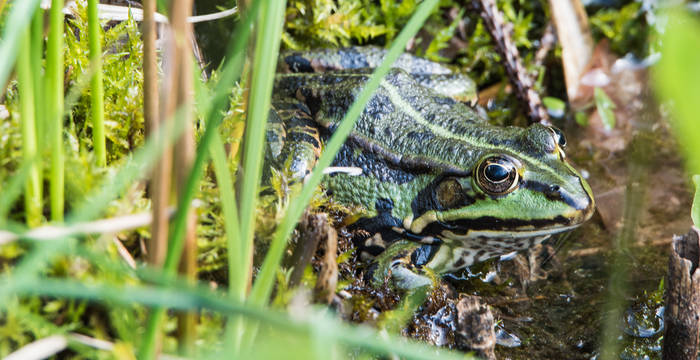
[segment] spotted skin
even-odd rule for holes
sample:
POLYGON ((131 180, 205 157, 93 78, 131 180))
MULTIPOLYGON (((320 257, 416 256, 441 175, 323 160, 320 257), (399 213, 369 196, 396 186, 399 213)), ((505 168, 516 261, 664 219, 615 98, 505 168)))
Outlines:
MULTIPOLYGON (((349 227, 357 233, 356 240, 366 258, 382 255, 407 240, 412 245, 410 251, 402 251, 414 268, 426 267, 438 273, 455 271, 477 262, 534 246, 553 234, 572 229, 593 215, 594 202, 590 189, 577 171, 566 161, 557 133, 548 127, 536 124, 527 128, 491 126, 467 105, 422 86, 412 75, 401 69, 392 69, 368 103, 344 146, 336 157, 333 166, 352 166, 362 169, 362 175, 332 174, 324 177, 323 186, 336 202, 361 209, 362 217, 349 227), (494 155, 512 159, 518 177, 513 190, 502 194, 486 192, 477 181, 479 164, 494 155)), ((273 104, 304 104, 295 114, 303 113, 305 132, 310 121, 318 128, 318 143, 323 144, 333 132, 369 76, 365 73, 317 73, 280 74, 276 77, 273 104)))
MULTIPOLYGON (((379 65, 386 55, 387 50, 378 47, 368 46, 361 47, 350 47, 342 49, 322 49, 303 52, 289 51, 282 54, 278 63, 278 73, 326 73, 330 71, 337 73, 364 73, 368 74, 379 65)), ((467 76, 456 71, 442 64, 404 53, 399 58, 392 67, 400 69, 411 75, 421 86, 432 89, 445 96, 467 103, 475 103, 477 99, 476 86, 475 82, 467 76)))

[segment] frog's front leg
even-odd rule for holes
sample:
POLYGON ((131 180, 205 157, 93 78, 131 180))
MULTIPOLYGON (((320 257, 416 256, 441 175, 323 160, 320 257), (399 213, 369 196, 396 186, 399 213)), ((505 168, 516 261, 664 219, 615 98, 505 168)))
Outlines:
POLYGON ((322 144, 318 128, 312 118, 311 113, 307 106, 295 99, 276 99, 273 103, 273 111, 268 119, 266 161, 275 169, 285 174, 290 186, 303 183, 304 178, 310 173, 319 158, 322 148, 322 144))
POLYGON ((439 251, 441 246, 439 239, 426 236, 415 235, 398 226, 398 220, 390 216, 384 216, 380 215, 369 219, 362 219, 352 226, 358 229, 355 233, 354 241, 359 248, 360 259, 371 264, 371 281, 375 284, 382 284, 385 278, 390 277, 395 286, 402 289, 412 289, 433 284, 437 273, 427 266, 439 251))
POLYGON ((400 240, 390 244, 385 250, 374 259, 373 263, 376 267, 372 275, 373 283, 378 284, 383 283, 384 278, 390 276, 392 281, 395 286, 401 289, 412 289, 434 284, 438 275, 434 270, 426 266, 428 260, 439 250, 440 245, 435 245, 421 244, 407 240, 400 240))

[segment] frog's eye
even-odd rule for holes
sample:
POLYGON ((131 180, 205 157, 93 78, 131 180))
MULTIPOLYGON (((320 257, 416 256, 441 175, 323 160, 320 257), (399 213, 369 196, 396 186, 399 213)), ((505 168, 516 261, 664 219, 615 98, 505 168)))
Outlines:
POLYGON ((566 137, 562 131, 556 127, 552 126, 548 128, 552 131, 554 139, 559 146, 562 149, 566 147, 567 143, 566 137))
POLYGON ((476 181, 483 191, 491 195, 503 195, 512 191, 517 188, 519 176, 516 165, 509 158, 502 156, 491 156, 482 161, 477 168, 476 175, 476 181))

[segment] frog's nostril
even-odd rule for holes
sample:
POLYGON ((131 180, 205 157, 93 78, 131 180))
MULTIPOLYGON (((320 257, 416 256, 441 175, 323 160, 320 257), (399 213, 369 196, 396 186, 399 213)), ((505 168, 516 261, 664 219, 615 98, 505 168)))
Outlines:
POLYGON ((560 190, 560 186, 558 185, 552 185, 549 187, 549 191, 548 191, 550 195, 554 195, 558 194, 560 190))

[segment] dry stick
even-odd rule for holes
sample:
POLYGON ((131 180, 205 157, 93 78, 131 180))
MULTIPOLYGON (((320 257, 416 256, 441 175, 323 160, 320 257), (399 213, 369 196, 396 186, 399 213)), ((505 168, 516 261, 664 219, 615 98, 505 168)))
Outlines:
MULTIPOLYGON (((185 121, 186 127, 182 136, 178 141, 175 148, 174 157, 176 165, 175 172, 178 194, 184 192, 188 177, 193 165, 195 154, 195 147, 194 132, 192 126, 192 98, 193 78, 191 57, 192 53, 191 41, 192 37, 192 26, 186 21, 192 9, 192 0, 172 0, 170 9, 172 30, 173 52, 178 59, 176 66, 172 72, 173 78, 172 83, 177 84, 175 108, 167 108, 169 112, 179 108, 183 108, 182 115, 186 117, 185 121)), ((180 272, 186 278, 194 282, 196 277, 196 257, 197 253, 195 231, 196 218, 193 209, 189 208, 187 215, 187 224, 185 232, 183 252, 180 265, 180 272)), ((178 332, 179 344, 183 354, 192 354, 196 337, 196 312, 178 314, 178 332)))
MULTIPOLYGON (((155 266, 162 266, 167 250, 168 222, 167 208, 169 204, 171 183, 170 177, 172 157, 170 149, 166 149, 161 158, 154 167, 149 190, 152 202, 153 222, 151 230, 151 238, 148 243, 148 262, 155 266)), ((156 0, 144 0, 144 20, 143 24, 144 62, 143 66, 144 76, 144 113, 147 135, 155 133, 161 125, 159 113, 158 72, 157 66, 156 43, 156 30, 154 16, 156 5, 156 0)))
POLYGON ((700 311, 700 272, 698 268, 700 261, 700 240, 697 228, 693 227, 687 235, 681 236, 674 236, 672 246, 672 252, 670 256, 668 282, 666 292, 665 328, 663 348, 663 360, 674 360, 697 359, 698 349, 698 339, 700 323, 698 315, 700 311))
POLYGON ((535 68, 541 69, 546 58, 548 54, 555 44, 556 44, 557 38, 554 32, 554 25, 550 22, 545 26, 545 31, 539 42, 539 46, 540 46, 535 55, 534 64, 535 68))
POLYGON ((478 10, 483 20, 485 26, 489 32, 495 43, 496 49, 503 58, 506 72, 509 77, 511 82, 515 87, 517 95, 523 103, 527 104, 528 110, 528 116, 531 123, 539 123, 545 125, 551 125, 546 111, 538 94, 533 89, 533 82, 520 60, 519 52, 513 42, 510 34, 511 28, 507 26, 500 11, 498 9, 494 0, 472 0, 472 6, 478 10))
POLYGON ((577 97, 581 76, 587 67, 591 59, 593 52, 594 44, 589 26, 586 12, 581 0, 548 0, 552 18, 555 24, 557 34, 561 47, 561 54, 568 99, 573 102, 577 97))
MULTIPOLYGON (((151 237, 147 244, 147 250, 148 262, 155 267, 162 267, 167 251, 167 244, 169 220, 167 209, 170 201, 172 151, 170 146, 163 151, 160 159, 153 168, 149 189, 153 218, 153 223, 151 227, 151 237)), ((156 52, 156 42, 157 38, 155 16, 156 0, 143 0, 144 10, 143 33, 144 53, 143 57, 144 85, 144 113, 147 136, 156 132, 160 127, 167 117, 160 118, 157 57, 156 52)), ((160 337, 158 337, 156 348, 160 348, 160 337)))
POLYGON ((325 232, 325 250, 314 291, 314 297, 316 301, 323 303, 330 304, 336 293, 338 277, 337 246, 338 240, 336 230, 328 223, 327 215, 321 220, 325 221, 322 228, 325 232))

